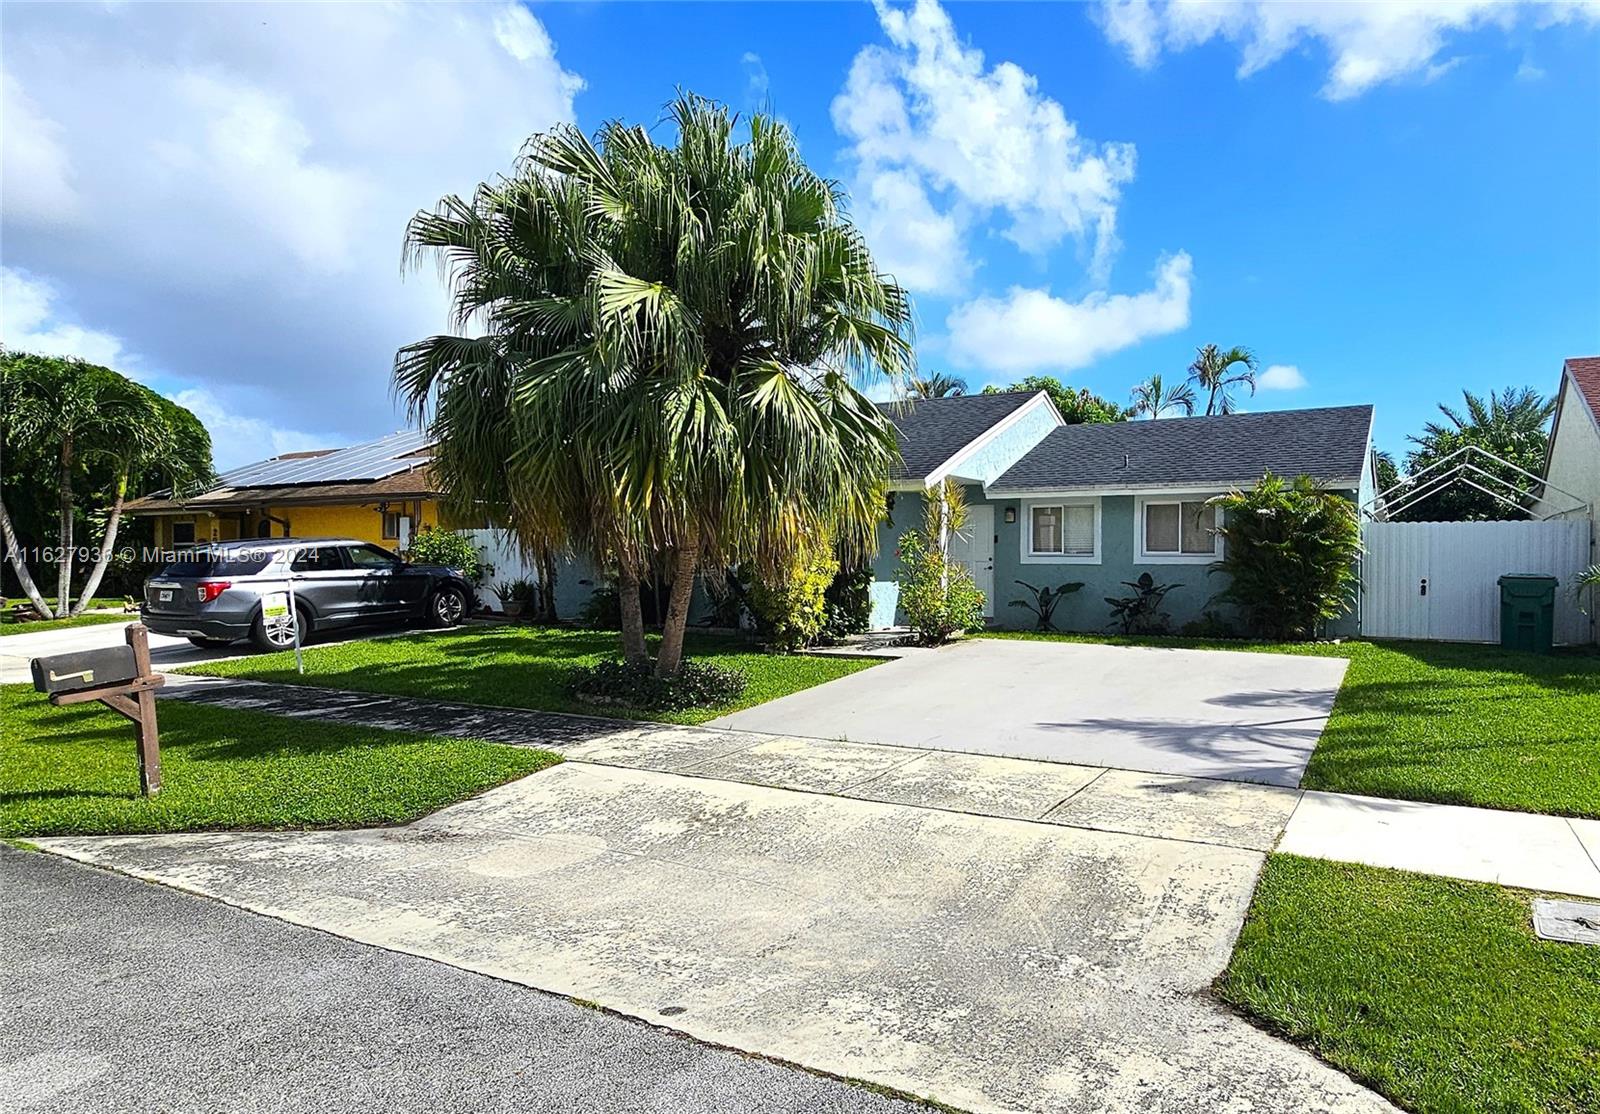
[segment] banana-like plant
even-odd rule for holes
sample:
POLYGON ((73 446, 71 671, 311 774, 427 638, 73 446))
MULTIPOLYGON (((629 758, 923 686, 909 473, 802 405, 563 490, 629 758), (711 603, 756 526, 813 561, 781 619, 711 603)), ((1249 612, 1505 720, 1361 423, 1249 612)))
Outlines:
POLYGON ((1085 586, 1083 582, 1065 582, 1053 588, 1046 586, 1036 586, 1017 579, 1017 584, 1031 592, 1034 599, 1012 599, 1008 606, 1026 609, 1036 616, 1036 631, 1055 631, 1053 616, 1055 609, 1065 597, 1080 590, 1085 586))

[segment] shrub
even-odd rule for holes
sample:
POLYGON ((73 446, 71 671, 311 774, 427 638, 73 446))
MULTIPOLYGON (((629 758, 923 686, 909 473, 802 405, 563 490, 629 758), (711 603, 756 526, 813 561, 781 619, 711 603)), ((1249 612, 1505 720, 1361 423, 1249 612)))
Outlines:
POLYGON ((653 711, 671 711, 727 704, 740 696, 748 683, 743 670, 694 661, 684 661, 677 672, 668 676, 657 676, 650 662, 630 663, 620 659, 605 659, 592 666, 576 668, 569 682, 569 691, 575 698, 588 703, 618 705, 653 711))
POLYGON ((868 630, 871 620, 871 590, 874 574, 870 565, 863 564, 852 568, 841 568, 828 587, 825 598, 826 614, 822 634, 824 638, 836 641, 868 630))
POLYGON ((1225 555, 1212 569, 1229 574, 1230 584, 1216 598, 1235 604, 1250 634, 1271 639, 1307 639, 1316 637, 1325 623, 1350 609, 1360 579, 1354 565, 1360 553, 1360 525, 1354 503, 1303 476, 1289 482, 1268 472, 1250 491, 1236 491, 1211 501, 1223 511, 1218 531, 1225 539, 1225 555))
POLYGON ((1186 637, 1209 639, 1237 639, 1239 635, 1233 624, 1217 610, 1206 610, 1199 619, 1190 620, 1181 627, 1179 633, 1186 637))
POLYGON ((1160 610, 1164 597, 1171 591, 1184 586, 1180 584, 1161 585, 1156 583, 1150 573, 1146 572, 1133 581, 1121 582, 1134 590, 1132 595, 1120 598, 1106 597, 1106 601, 1112 608, 1112 625, 1121 625, 1121 633, 1127 635, 1165 634, 1169 629, 1170 615, 1160 610))
POLYGON ((595 630, 619 630, 621 625, 621 611, 619 590, 614 582, 606 581, 598 585, 579 610, 578 620, 581 625, 595 630))
POLYGON ((756 575, 749 592, 750 604, 758 619, 777 647, 792 652, 806 647, 819 635, 827 618, 826 595, 839 566, 831 539, 822 537, 799 547, 788 567, 771 576, 756 575))
POLYGON ((899 604, 922 642, 933 645, 943 644, 956 632, 982 629, 984 597, 966 568, 949 561, 936 545, 930 545, 921 533, 908 533, 902 537, 900 545, 899 604))
POLYGON ((418 564, 441 566, 458 570, 474 585, 493 572, 492 567, 486 564, 478 547, 468 538, 460 534, 433 527, 423 527, 413 538, 404 556, 407 561, 418 564))

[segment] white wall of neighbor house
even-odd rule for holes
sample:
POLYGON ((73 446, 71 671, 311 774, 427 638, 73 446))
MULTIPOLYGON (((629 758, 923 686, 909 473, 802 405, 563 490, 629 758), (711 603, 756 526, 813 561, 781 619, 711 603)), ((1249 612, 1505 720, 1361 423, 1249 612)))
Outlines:
MULTIPOLYGON (((1550 485, 1532 510, 1536 517, 1565 513, 1563 517, 1582 516, 1583 510, 1567 511, 1573 504, 1570 495, 1586 502, 1590 525, 1590 563, 1600 562, 1600 527, 1595 524, 1600 515, 1600 423, 1570 376, 1564 375, 1558 413, 1545 478, 1550 485)), ((1600 641, 1600 591, 1590 589, 1585 602, 1589 612, 1589 636, 1591 641, 1600 641)))

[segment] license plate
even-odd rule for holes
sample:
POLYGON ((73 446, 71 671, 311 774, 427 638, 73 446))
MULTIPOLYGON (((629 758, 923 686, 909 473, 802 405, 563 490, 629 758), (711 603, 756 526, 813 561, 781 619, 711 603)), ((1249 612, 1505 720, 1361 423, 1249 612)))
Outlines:
POLYGON ((170 602, 173 597, 173 592, 170 590, 161 590, 158 594, 158 598, 160 602, 170 602))

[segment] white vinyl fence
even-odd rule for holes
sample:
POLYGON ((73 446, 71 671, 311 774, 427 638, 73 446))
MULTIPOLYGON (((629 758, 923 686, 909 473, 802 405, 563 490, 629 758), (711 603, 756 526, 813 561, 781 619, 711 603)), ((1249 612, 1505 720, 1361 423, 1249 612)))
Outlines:
POLYGON ((1573 587, 1576 577, 1591 564, 1591 522, 1587 519, 1489 522, 1366 522, 1363 527, 1365 553, 1362 563, 1362 633, 1369 637, 1498 643, 1500 635, 1500 575, 1535 574, 1555 576, 1559 582, 1555 595, 1554 639, 1557 644, 1577 644, 1592 641, 1591 620, 1583 611, 1573 587))

